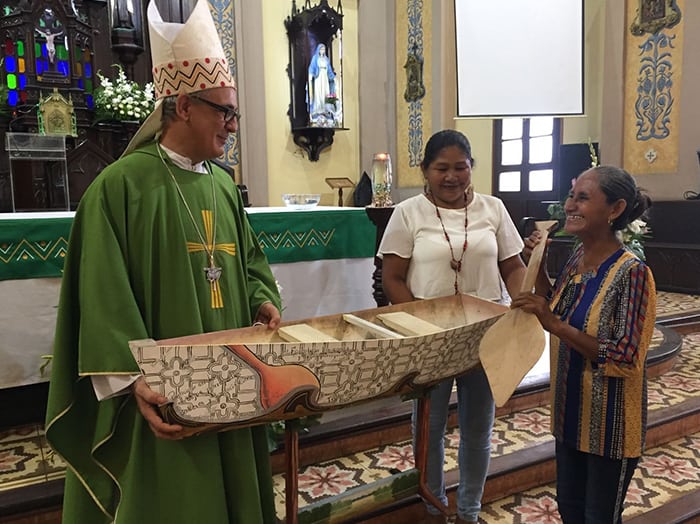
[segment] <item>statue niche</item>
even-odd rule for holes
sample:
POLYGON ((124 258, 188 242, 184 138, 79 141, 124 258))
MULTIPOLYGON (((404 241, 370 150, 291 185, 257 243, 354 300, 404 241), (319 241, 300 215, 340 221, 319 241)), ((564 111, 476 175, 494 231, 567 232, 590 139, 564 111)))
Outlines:
POLYGON ((321 151, 332 144, 335 130, 344 130, 343 126, 342 41, 342 4, 338 0, 337 10, 330 7, 327 0, 320 0, 319 4, 312 7, 309 0, 305 1, 303 8, 297 9, 296 0, 292 0, 292 13, 285 21, 289 42, 289 64, 287 70, 290 81, 290 95, 291 101, 288 112, 295 144, 307 151, 310 161, 317 161, 321 151))

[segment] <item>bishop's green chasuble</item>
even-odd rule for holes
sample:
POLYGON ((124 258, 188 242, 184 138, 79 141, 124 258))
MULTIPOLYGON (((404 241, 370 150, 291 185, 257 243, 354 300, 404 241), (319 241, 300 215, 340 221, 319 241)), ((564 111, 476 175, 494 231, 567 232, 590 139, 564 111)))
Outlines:
POLYGON ((276 521, 265 427, 206 434, 172 442, 155 438, 130 393, 98 402, 91 383, 90 375, 139 373, 129 350, 128 340, 147 338, 159 339, 248 326, 262 303, 270 301, 280 308, 279 294, 266 259, 250 227, 236 186, 223 170, 209 165, 211 175, 181 170, 165 158, 190 209, 191 217, 153 143, 126 156, 105 169, 85 192, 73 222, 62 282, 49 395, 46 432, 49 442, 69 466, 65 490, 63 522, 75 523, 121 522, 126 523, 266 523, 276 521), (202 238, 209 251, 213 249, 215 266, 222 269, 217 282, 208 281, 206 269, 211 265, 202 238), (214 182, 217 203, 214 207, 210 175, 214 182))

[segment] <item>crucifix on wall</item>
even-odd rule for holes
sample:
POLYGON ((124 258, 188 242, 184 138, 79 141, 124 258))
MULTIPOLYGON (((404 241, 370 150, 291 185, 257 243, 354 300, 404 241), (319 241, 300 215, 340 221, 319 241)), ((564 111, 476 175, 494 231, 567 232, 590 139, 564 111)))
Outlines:
POLYGON ((43 37, 45 44, 50 67, 55 67, 56 59, 56 48, 55 39, 60 36, 64 35, 63 26, 61 22, 55 15, 52 8, 45 8, 35 26, 35 32, 39 37, 43 37))

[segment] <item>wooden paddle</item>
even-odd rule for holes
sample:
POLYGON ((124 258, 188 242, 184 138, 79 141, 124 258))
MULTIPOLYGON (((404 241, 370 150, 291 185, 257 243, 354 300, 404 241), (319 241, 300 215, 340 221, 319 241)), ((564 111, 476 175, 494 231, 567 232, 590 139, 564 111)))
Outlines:
MULTIPOLYGON (((486 373, 496 405, 500 407, 505 404, 524 377, 540 358, 546 345, 545 334, 536 316, 519 309, 511 309, 487 330, 480 343, 479 354, 482 365, 486 373)), ((542 238, 532 251, 521 291, 533 291, 542 260, 549 232, 558 221, 538 221, 535 228, 542 233, 542 238)))

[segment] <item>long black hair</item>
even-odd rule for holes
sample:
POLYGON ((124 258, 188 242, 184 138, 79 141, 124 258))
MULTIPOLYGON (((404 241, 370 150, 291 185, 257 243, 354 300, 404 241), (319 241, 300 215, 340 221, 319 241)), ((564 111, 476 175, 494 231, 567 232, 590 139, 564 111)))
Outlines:
POLYGON ((472 156, 470 143, 467 137, 462 133, 458 131, 450 129, 446 129, 433 134, 426 144, 423 158, 420 165, 422 169, 427 169, 439 154, 442 149, 452 146, 457 146, 468 158, 473 168, 475 162, 472 156))

